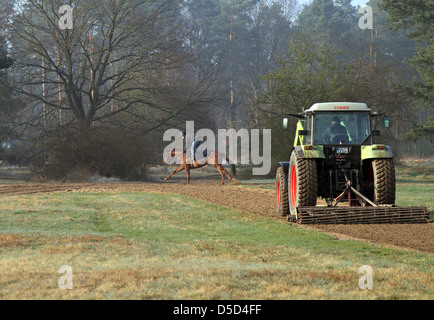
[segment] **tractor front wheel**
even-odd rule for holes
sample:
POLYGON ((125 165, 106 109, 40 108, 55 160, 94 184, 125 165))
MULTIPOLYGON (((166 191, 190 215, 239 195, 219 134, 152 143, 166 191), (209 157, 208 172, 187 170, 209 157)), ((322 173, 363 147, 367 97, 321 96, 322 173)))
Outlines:
POLYGON ((318 180, 317 179, 317 167, 315 159, 304 159, 298 158, 295 152, 292 152, 290 159, 288 178, 289 208, 290 214, 298 217, 297 210, 298 207, 315 206, 317 201, 318 180))
POLYGON ((282 217, 287 216, 289 212, 288 201, 288 191, 287 182, 285 178, 285 174, 283 169, 284 168, 280 167, 277 170, 276 175, 276 179, 275 183, 276 187, 276 213, 277 215, 282 217))

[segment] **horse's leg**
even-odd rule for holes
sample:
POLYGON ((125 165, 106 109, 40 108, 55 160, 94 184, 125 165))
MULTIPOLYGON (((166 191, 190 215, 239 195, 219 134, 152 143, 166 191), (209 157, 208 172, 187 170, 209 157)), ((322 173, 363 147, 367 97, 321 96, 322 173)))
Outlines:
POLYGON ((187 184, 189 184, 190 180, 190 166, 188 163, 185 167, 186 172, 187 176, 187 184))
POLYGON ((218 164, 212 164, 219 172, 221 174, 222 180, 222 186, 224 183, 224 175, 222 170, 220 169, 218 164))
POLYGON ((218 160, 219 160, 218 158, 218 154, 216 151, 215 156, 215 162, 217 170, 219 170, 219 172, 224 172, 220 174, 222 174, 222 177, 224 173, 231 182, 233 180, 228 173, 226 169, 222 166, 218 160))
POLYGON ((213 163, 215 164, 212 164, 219 172, 221 174, 222 180, 222 185, 224 185, 224 175, 225 173, 228 177, 230 181, 231 180, 230 176, 229 176, 224 168, 224 167, 217 163, 213 163))
POLYGON ((216 169, 217 167, 217 171, 218 169, 220 173, 221 172, 223 178, 223 174, 227 176, 228 180, 232 181, 233 180, 230 176, 226 169, 220 164, 217 164, 216 169))
POLYGON ((184 165, 182 165, 175 170, 167 177, 163 180, 168 180, 170 177, 179 172, 183 170, 184 170, 184 165))
POLYGON ((222 185, 224 185, 224 175, 222 171, 221 172, 221 168, 220 170, 217 166, 217 168, 221 175, 222 181, 222 185))

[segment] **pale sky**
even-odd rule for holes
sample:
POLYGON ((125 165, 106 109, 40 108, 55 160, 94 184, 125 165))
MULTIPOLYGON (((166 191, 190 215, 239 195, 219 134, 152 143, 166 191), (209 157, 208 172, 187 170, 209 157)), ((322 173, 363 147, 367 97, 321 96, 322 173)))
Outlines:
POLYGON ((369 0, 353 0, 352 3, 355 6, 359 5, 361 6, 365 6, 368 1, 369 0))
MULTIPOLYGON (((366 3, 370 0, 353 0, 352 3, 352 5, 357 7, 358 5, 362 6, 366 5, 366 3)), ((304 4, 308 4, 312 2, 312 0, 298 0, 298 2, 300 5, 304 4)))

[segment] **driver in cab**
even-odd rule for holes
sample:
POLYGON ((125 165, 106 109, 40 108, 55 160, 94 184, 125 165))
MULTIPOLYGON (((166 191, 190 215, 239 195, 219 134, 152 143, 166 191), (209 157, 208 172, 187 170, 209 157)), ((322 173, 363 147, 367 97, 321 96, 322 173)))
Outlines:
POLYGON ((338 116, 334 116, 332 120, 331 127, 330 126, 322 136, 322 138, 326 141, 330 143, 347 143, 349 139, 348 138, 348 132, 346 128, 342 125, 341 126, 341 121, 339 117, 338 116))

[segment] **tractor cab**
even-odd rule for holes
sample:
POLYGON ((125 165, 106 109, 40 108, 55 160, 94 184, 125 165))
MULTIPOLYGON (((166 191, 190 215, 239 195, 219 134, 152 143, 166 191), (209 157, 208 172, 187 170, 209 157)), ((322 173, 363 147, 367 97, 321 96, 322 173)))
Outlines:
POLYGON ((313 144, 321 144, 325 145, 332 144, 355 144, 360 145, 367 140, 370 136, 371 129, 370 128, 369 113, 363 112, 323 112, 317 113, 308 116, 313 118, 313 120, 308 122, 313 124, 311 129, 313 137, 313 144))
POLYGON ((313 144, 329 145, 330 144, 339 144, 360 145, 366 143, 372 144, 371 125, 370 116, 372 111, 363 103, 323 103, 316 104, 306 111, 307 123, 312 125, 307 129, 311 132, 313 144))
MULTIPOLYGON (((296 115, 299 119, 296 132, 296 139, 294 145, 355 145, 372 144, 372 133, 377 134, 371 128, 371 117, 372 111, 363 103, 317 103, 300 115, 296 115)), ((284 123, 288 120, 284 120, 284 123)))

